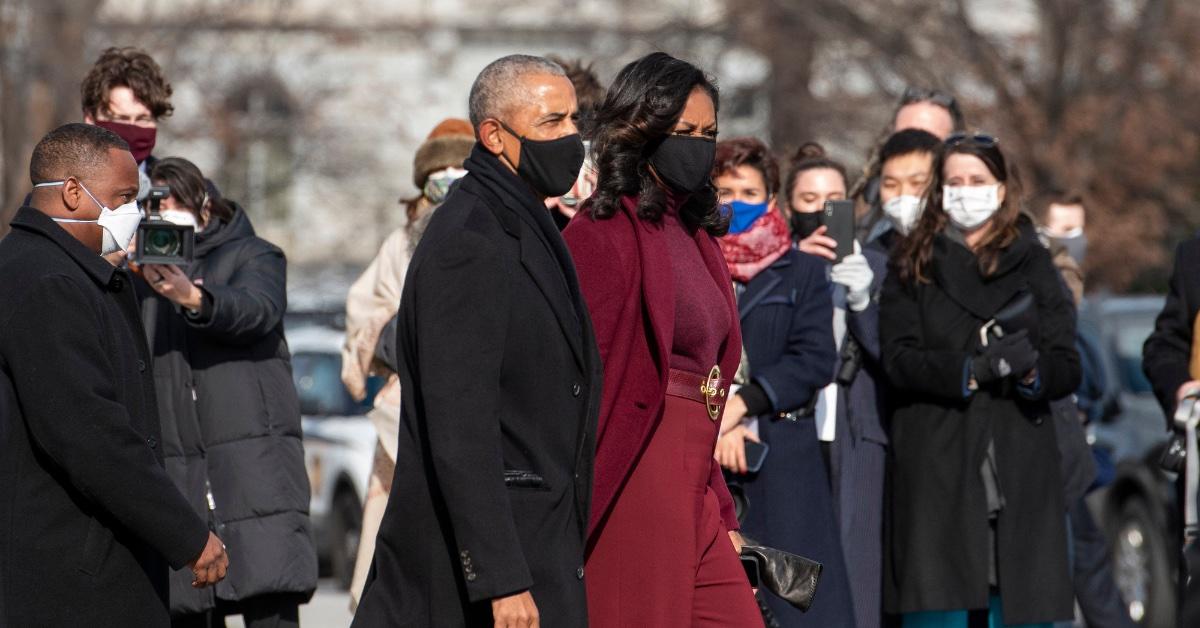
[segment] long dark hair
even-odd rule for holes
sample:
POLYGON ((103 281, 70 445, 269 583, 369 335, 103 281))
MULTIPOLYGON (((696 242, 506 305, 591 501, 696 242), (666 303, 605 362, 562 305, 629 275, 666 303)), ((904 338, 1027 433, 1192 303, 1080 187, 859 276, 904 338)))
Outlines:
POLYGON ((902 279, 911 282, 929 283, 928 270, 932 260, 934 238, 945 229, 950 220, 943 206, 944 165, 949 157, 956 154, 970 155, 980 159, 996 179, 1005 186, 1005 197, 999 209, 986 226, 984 237, 976 252, 981 273, 986 277, 995 272, 1002 252, 1020 237, 1018 224, 1021 214, 1021 191, 1020 179, 1015 165, 1008 163, 997 141, 981 141, 973 136, 959 139, 954 136, 939 149, 934 161, 933 180, 926 193, 926 207, 911 235, 903 240, 898 247, 895 260, 902 279))
MULTIPOLYGON (((666 209, 666 196, 650 172, 648 160, 661 143, 672 134, 693 89, 700 86, 712 99, 715 110, 718 106, 718 89, 700 69, 689 63, 657 51, 631 63, 620 71, 595 115, 595 125, 591 138, 598 175, 596 190, 582 208, 594 218, 607 219, 620 212, 621 197, 631 195, 638 197, 637 214, 639 218, 658 223, 666 209)), ((691 195, 679 211, 681 221, 690 228, 703 228, 716 237, 727 233, 729 218, 720 212, 715 188, 710 184, 691 195)))
POLYGON ((194 215, 198 224, 205 224, 203 210, 207 207, 209 212, 208 221, 217 220, 227 222, 233 217, 234 209, 228 201, 209 195, 207 185, 201 170, 193 163, 181 157, 170 157, 155 161, 147 174, 155 185, 161 184, 170 187, 171 196, 194 215))

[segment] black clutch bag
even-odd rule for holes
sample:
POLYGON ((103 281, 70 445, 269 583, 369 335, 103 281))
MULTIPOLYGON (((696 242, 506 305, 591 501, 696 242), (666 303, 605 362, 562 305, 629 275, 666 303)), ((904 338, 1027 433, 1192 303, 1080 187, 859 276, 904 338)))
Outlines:
POLYGON ((993 318, 985 328, 989 334, 997 338, 1023 330, 1027 330, 1031 344, 1035 347, 1039 346, 1038 312, 1035 299, 1030 292, 1022 291, 996 312, 993 318))
POLYGON ((801 611, 807 611, 812 605, 821 572, 823 568, 821 563, 784 551, 755 544, 747 540, 741 551, 741 556, 754 558, 758 565, 760 586, 782 598, 801 611))

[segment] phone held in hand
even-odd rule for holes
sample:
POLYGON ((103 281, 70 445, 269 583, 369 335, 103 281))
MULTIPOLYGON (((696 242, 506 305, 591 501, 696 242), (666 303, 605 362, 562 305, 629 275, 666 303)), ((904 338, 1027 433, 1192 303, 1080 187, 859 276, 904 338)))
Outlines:
POLYGON ((766 443, 762 443, 749 440, 744 441, 747 469, 748 473, 756 473, 760 471, 767 455, 769 451, 769 447, 766 443))
POLYGON ((841 262, 845 257, 853 254, 853 245, 855 237, 855 202, 851 200, 831 200, 826 202, 820 215, 821 219, 821 224, 827 228, 826 235, 837 242, 835 263, 841 262))

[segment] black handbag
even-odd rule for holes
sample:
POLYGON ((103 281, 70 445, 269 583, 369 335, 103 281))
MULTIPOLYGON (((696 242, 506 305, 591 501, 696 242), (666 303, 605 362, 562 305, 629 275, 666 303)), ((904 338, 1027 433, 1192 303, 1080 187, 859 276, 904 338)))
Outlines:
POLYGON ((989 331, 997 338, 1023 330, 1027 330, 1031 344, 1035 347, 1039 346, 1039 336, 1038 313, 1036 302, 1032 294, 1027 291, 1021 291, 999 310, 995 314, 989 331))
POLYGON ((741 550, 742 557, 751 557, 757 562, 759 573, 759 581, 762 587, 784 599, 803 613, 812 606, 823 565, 818 562, 781 550, 759 545, 747 539, 741 550))

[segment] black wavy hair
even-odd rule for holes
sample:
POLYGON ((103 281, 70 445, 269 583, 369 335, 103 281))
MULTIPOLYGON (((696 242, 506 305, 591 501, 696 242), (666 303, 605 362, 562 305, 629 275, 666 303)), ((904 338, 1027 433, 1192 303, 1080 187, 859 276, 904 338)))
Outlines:
POLYGON ((881 170, 883 164, 896 157, 917 153, 927 153, 935 156, 941 148, 942 140, 927 131, 916 129, 905 129, 892 134, 879 150, 879 162, 881 170))
MULTIPOLYGON (((654 52, 630 63, 619 72, 595 116, 591 140, 598 176, 596 190, 582 208, 596 219, 607 219, 618 213, 622 196, 637 196, 637 217, 655 223, 660 222, 666 209, 666 195, 649 170, 649 158, 663 141, 672 134, 692 91, 699 86, 713 99, 714 109, 718 107, 718 90, 713 81, 694 65, 661 52, 654 52)), ((727 234, 729 218, 720 211, 715 188, 710 183, 690 197, 679 210, 680 220, 691 229, 703 228, 715 237, 727 234)))

